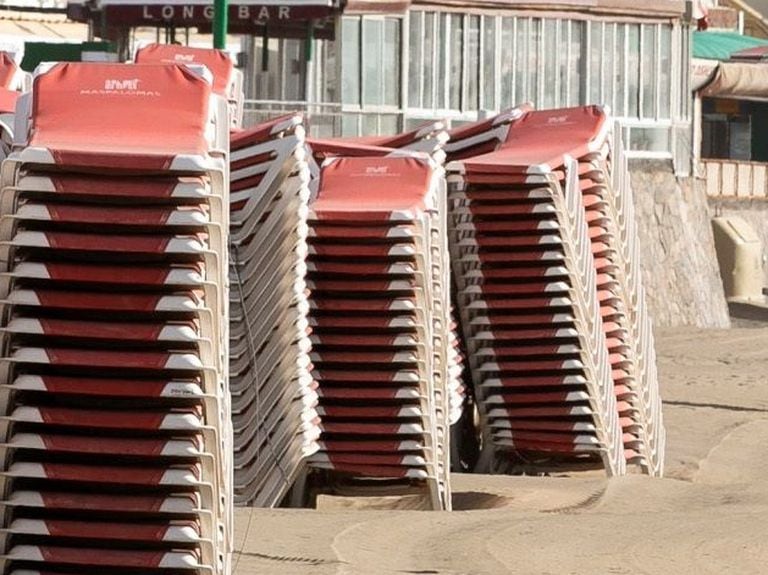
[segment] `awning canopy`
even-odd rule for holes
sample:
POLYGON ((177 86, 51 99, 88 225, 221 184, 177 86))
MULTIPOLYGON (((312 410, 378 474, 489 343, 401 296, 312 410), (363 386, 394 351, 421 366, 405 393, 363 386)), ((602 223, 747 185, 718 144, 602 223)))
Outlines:
POLYGON ((763 46, 768 46, 768 40, 743 35, 733 32, 693 32, 693 57, 701 59, 727 61, 731 59, 733 54, 739 52, 752 48, 763 46))
POLYGON ((691 63, 691 89, 693 92, 697 92, 712 81, 720 63, 716 60, 707 60, 695 58, 692 58, 691 63))
POLYGON ((748 61, 752 62, 765 60, 768 59, 768 45, 763 45, 751 48, 750 48, 736 52, 731 55, 731 59, 735 61, 748 61))
POLYGON ((705 97, 731 98, 736 99, 759 101, 768 101, 768 66, 763 64, 749 63, 721 62, 717 68, 712 80, 701 91, 701 95, 705 97))

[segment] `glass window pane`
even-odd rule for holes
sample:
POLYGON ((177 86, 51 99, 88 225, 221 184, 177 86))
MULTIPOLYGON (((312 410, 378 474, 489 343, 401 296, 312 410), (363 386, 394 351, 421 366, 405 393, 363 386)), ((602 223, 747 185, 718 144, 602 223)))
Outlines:
POLYGON ((556 79, 558 54, 563 45, 558 45, 557 32, 557 27, 558 21, 553 19, 544 19, 542 27, 543 41, 543 51, 541 55, 544 63, 544 76, 539 81, 543 83, 543 95, 542 106, 545 108, 554 108, 558 107, 557 77, 556 79))
POLYGON ((382 47, 383 43, 383 20, 363 18, 363 55, 362 59, 363 69, 363 104, 376 105, 381 105, 383 101, 382 47))
POLYGON ((436 92, 435 105, 436 108, 447 108, 446 93, 448 78, 448 55, 446 49, 446 41, 448 33, 448 24, 449 14, 439 14, 436 54, 435 64, 437 68, 435 76, 435 88, 436 92))
POLYGON ((461 110, 462 75, 463 57, 463 15, 452 14, 450 26, 451 34, 450 46, 449 107, 450 109, 461 110))
POLYGON ((283 72, 280 65, 281 61, 280 57, 282 44, 279 39, 273 38, 268 39, 266 44, 267 54, 265 63, 264 48, 264 42, 262 38, 258 38, 254 41, 256 45, 254 67, 255 72, 254 77, 254 95, 255 99, 277 100, 283 99, 280 89, 282 85, 281 79, 283 72))
POLYGON ((367 113, 362 115, 362 131, 361 135, 365 136, 378 135, 379 131, 379 114, 375 113, 367 113))
POLYGON ((400 51, 401 47, 400 36, 400 26, 401 20, 397 18, 387 18, 384 22, 383 76, 384 82, 383 104, 397 106, 400 102, 400 51))
POLYGON ((670 128, 636 128, 632 127, 630 134, 630 149, 637 151, 666 152, 670 151, 670 128))
POLYGON ((538 104, 543 99, 539 97, 539 84, 541 75, 539 70, 542 45, 542 20, 530 18, 529 21, 529 32, 526 65, 527 71, 526 94, 525 99, 538 104))
POLYGON ((317 71, 321 76, 321 101, 334 103, 339 102, 338 97, 339 94, 337 57, 338 43, 330 40, 318 40, 318 54, 321 54, 321 60, 322 64, 321 69, 317 71))
POLYGON ((485 109, 496 109, 495 92, 497 82, 495 75, 496 35, 496 18, 488 16, 483 19, 483 76, 482 81, 483 85, 484 97, 481 107, 485 109))
POLYGON ((672 68, 671 37, 671 26, 667 25, 662 25, 660 29, 660 68, 658 77, 659 103, 658 117, 669 119, 672 117, 671 102, 671 72, 672 68))
POLYGON ((616 116, 623 117, 627 115, 625 106, 626 98, 626 71, 625 67, 627 58, 626 41, 626 34, 627 24, 616 24, 615 46, 614 71, 614 88, 613 111, 616 116))
POLYGON ((604 60, 603 37, 603 22, 589 22, 590 44, 590 57, 589 55, 590 77, 586 104, 602 104, 601 90, 604 60))
MULTIPOLYGON (((424 21, 424 13, 416 11, 410 12, 409 37, 409 63, 408 86, 408 98, 407 107, 418 108, 422 107, 422 99, 421 92, 424 78, 427 73, 424 66, 424 59, 422 53, 422 41, 424 37, 423 23, 424 21)), ((427 58, 431 61, 431 58, 427 54, 427 58)))
MULTIPOLYGON (((690 78, 689 74, 681 73, 680 76, 679 92, 678 96, 679 100, 678 106, 680 119, 686 120, 690 120, 690 109, 693 100, 690 89, 690 78)), ((679 67, 683 65, 682 63, 688 62, 690 57, 690 47, 691 38, 689 34, 690 28, 677 26, 673 29, 676 38, 679 38, 682 48, 681 53, 676 56, 675 60, 679 67)))
POLYGON ((382 135, 393 135, 400 132, 400 127, 399 116, 394 114, 383 114, 379 116, 379 129, 378 133, 382 135))
MULTIPOLYGON (((280 99, 291 101, 297 101, 304 100, 305 84, 305 78, 304 73, 306 69, 304 56, 305 52, 304 45, 306 41, 297 39, 285 39, 282 46, 284 57, 284 64, 285 68, 282 77, 283 92, 280 97, 280 99)), ((276 79, 279 85, 280 80, 276 79)))
POLYGON ((563 105, 572 106, 578 105, 584 101, 581 93, 582 85, 584 80, 583 76, 584 56, 585 46, 584 37, 585 23, 580 21, 570 21, 570 51, 568 65, 568 99, 563 102, 563 105))
POLYGON ((616 26, 612 23, 607 23, 604 25, 603 62, 603 72, 601 98, 599 104, 613 107, 614 80, 615 76, 615 56, 619 48, 617 47, 615 33, 616 26))
POLYGON ((480 54, 480 16, 468 16, 468 29, 467 50, 465 56, 467 59, 467 77, 465 81, 467 100, 462 107, 466 110, 475 110, 479 109, 480 54))
POLYGON ((571 20, 561 20, 560 25, 560 32, 558 44, 561 48, 558 52, 557 67, 558 84, 560 88, 560 93, 558 97, 558 106, 577 106, 581 100, 579 96, 582 74, 581 65, 582 59, 581 55, 582 47, 582 30, 583 22, 571 20))
POLYGON ((509 54, 510 58, 514 53, 514 89, 515 97, 510 101, 510 105, 516 105, 533 99, 528 95, 528 44, 529 40, 528 33, 530 21, 528 18, 509 18, 515 23, 514 32, 514 52, 509 54))
POLYGON ((427 108, 435 108, 434 93, 434 77, 437 71, 438 65, 435 63, 441 61, 436 59, 435 50, 435 29, 436 17, 435 13, 425 13, 424 20, 424 59, 422 107, 427 108))
POLYGON ((344 17, 342 21, 342 67, 343 71, 342 78, 342 103, 347 104, 360 105, 360 19, 357 17, 344 17))
POLYGON ((632 117, 639 117, 639 100, 640 78, 640 26, 633 24, 628 26, 628 43, 629 43, 627 55, 627 85, 626 83, 628 105, 627 116, 632 117))
POLYGON ((572 53, 571 38, 571 22, 567 20, 559 21, 559 45, 561 46, 556 63, 557 67, 556 73, 558 78, 559 93, 558 96, 558 106, 565 107, 569 105, 570 75, 571 77, 570 69, 572 53))
POLYGON ((360 118, 358 114, 354 113, 344 113, 342 117, 341 136, 360 136, 359 126, 359 122, 360 118))
POLYGON ((501 22, 501 47, 500 51, 501 87, 501 101, 498 107, 505 108, 514 105, 516 97, 515 91, 517 87, 514 82, 514 70, 515 56, 517 52, 515 42, 515 31, 514 27, 516 19, 511 17, 503 17, 501 22))
POLYGON ((641 68, 642 116, 646 118, 653 118, 655 114, 656 81, 655 76, 656 40, 656 29, 655 25, 642 25, 642 47, 641 68))

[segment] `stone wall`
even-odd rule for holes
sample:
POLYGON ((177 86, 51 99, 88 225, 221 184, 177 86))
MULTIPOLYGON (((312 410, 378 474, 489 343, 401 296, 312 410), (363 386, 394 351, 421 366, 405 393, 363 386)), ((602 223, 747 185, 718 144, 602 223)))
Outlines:
POLYGON ((673 172, 671 163, 663 161, 636 160, 629 163, 637 215, 642 257, 642 265, 649 309, 657 326, 729 327, 730 323, 727 306, 718 269, 711 226, 711 214, 702 183, 692 179, 677 180, 673 172))
POLYGON ((737 199, 733 198, 729 199, 709 198, 709 204, 713 216, 738 216, 745 220, 755 231, 761 239, 763 247, 763 263, 764 285, 768 286, 768 245, 768 201, 764 200, 737 199))

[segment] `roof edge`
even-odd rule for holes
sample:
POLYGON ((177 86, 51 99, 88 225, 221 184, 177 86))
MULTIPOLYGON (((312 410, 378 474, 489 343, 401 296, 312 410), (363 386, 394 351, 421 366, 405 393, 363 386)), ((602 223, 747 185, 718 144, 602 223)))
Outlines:
POLYGON ((501 10, 520 10, 548 12, 570 12, 587 14, 655 18, 682 18, 686 13, 686 3, 681 0, 649 0, 639 3, 635 0, 486 0, 412 0, 413 6, 443 6, 457 8, 461 7, 470 8, 483 8, 501 10))

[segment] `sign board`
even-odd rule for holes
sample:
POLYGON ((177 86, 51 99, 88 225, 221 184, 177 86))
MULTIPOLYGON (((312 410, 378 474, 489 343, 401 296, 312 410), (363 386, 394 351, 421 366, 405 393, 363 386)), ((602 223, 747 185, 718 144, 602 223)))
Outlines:
MULTIPOLYGON (((192 27, 210 25, 213 20, 214 9, 212 2, 187 1, 129 0, 103 0, 90 10, 102 13, 107 25, 120 27, 157 26, 192 27)), ((231 28, 241 28, 250 25, 278 25, 299 20, 307 20, 324 18, 339 10, 338 0, 267 0, 252 3, 247 0, 236 0, 229 4, 228 16, 231 28)), ((83 6, 73 3, 68 6, 68 17, 78 20, 88 19, 91 14, 84 14, 83 6)))

